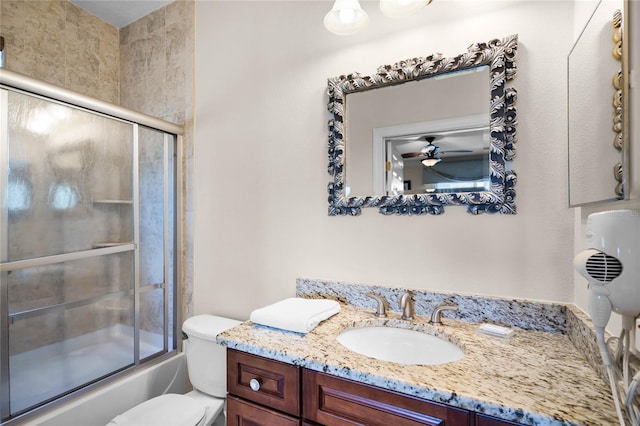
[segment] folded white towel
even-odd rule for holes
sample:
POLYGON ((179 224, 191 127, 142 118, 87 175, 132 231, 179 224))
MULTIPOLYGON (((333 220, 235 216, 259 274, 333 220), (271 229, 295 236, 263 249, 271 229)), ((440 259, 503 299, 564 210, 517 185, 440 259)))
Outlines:
POLYGON ((257 324, 300 333, 306 333, 312 330, 322 321, 340 312, 340 306, 338 302, 332 300, 320 299, 288 298, 265 307, 254 310, 250 316, 250 321, 257 324))

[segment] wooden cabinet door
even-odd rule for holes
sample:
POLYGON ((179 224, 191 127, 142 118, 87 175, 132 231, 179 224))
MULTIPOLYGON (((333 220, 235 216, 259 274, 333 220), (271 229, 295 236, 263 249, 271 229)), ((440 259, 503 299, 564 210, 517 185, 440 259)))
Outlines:
POLYGON ((292 365, 245 353, 234 350, 227 349, 227 385, 229 393, 271 408, 290 414, 295 417, 300 417, 300 368, 292 365))
POLYGON ((300 420, 282 413, 251 403, 231 395, 227 399, 227 426, 301 426, 300 420))
POLYGON ((303 369, 303 417, 308 420, 326 425, 337 426, 347 425, 388 426, 416 426, 420 425, 439 426, 469 426, 472 420, 471 413, 466 410, 455 408, 386 390, 325 374, 303 369))

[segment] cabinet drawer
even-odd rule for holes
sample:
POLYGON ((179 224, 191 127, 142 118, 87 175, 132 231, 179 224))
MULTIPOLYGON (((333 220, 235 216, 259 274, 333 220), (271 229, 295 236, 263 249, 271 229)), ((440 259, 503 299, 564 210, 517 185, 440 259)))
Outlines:
POLYGON ((343 425, 396 426, 438 425, 443 426, 469 426, 471 419, 471 412, 437 403, 429 402, 413 397, 313 371, 303 370, 303 418, 322 424, 334 426, 343 425))
POLYGON ((229 349, 227 349, 227 384, 229 393, 297 417, 300 415, 300 368, 292 365, 229 349), (253 390, 251 386, 252 380, 260 386, 257 390, 253 390))
POLYGON ((238 398, 234 396, 229 396, 227 400, 227 426, 244 426, 248 425, 257 426, 300 426, 300 420, 282 413, 273 410, 269 410, 265 408, 238 398))

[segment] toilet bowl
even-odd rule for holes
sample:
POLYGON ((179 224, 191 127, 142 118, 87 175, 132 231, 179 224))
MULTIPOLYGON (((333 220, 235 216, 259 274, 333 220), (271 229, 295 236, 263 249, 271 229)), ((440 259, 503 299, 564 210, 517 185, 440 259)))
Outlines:
POLYGON ((188 337, 183 344, 189 377, 194 390, 186 394, 164 394, 146 401, 113 418, 106 426, 210 426, 224 409, 226 393, 226 348, 215 343, 216 335, 240 323, 239 321, 212 315, 196 315, 184 321, 182 330, 188 337))
POLYGON ((209 404, 202 400, 193 399, 189 394, 184 395, 176 394, 164 394, 144 402, 117 416, 109 422, 107 426, 176 426, 180 425, 199 426, 210 426, 222 410, 224 406, 224 400, 210 398, 209 404))

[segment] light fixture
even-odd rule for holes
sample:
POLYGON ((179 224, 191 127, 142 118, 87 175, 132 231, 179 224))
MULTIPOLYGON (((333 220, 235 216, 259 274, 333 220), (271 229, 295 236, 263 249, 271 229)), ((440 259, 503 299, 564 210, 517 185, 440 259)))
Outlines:
POLYGON ((429 136, 425 138, 427 139, 428 144, 424 146, 421 150, 421 154, 427 157, 420 162, 427 167, 432 167, 441 161, 441 159, 438 155, 440 148, 432 144, 435 139, 435 136, 429 136))
POLYGON ((331 10, 324 16, 324 25, 327 30, 338 35, 351 35, 367 27, 369 23, 369 18, 362 8, 357 0, 336 0, 331 10))
POLYGON ((380 0, 379 6, 381 11, 385 16, 393 18, 404 17, 409 15, 430 4, 432 0, 380 0))
POLYGON ((421 161, 422 164, 427 167, 432 167, 442 160, 440 159, 442 158, 436 157, 432 158, 427 158, 421 161))

